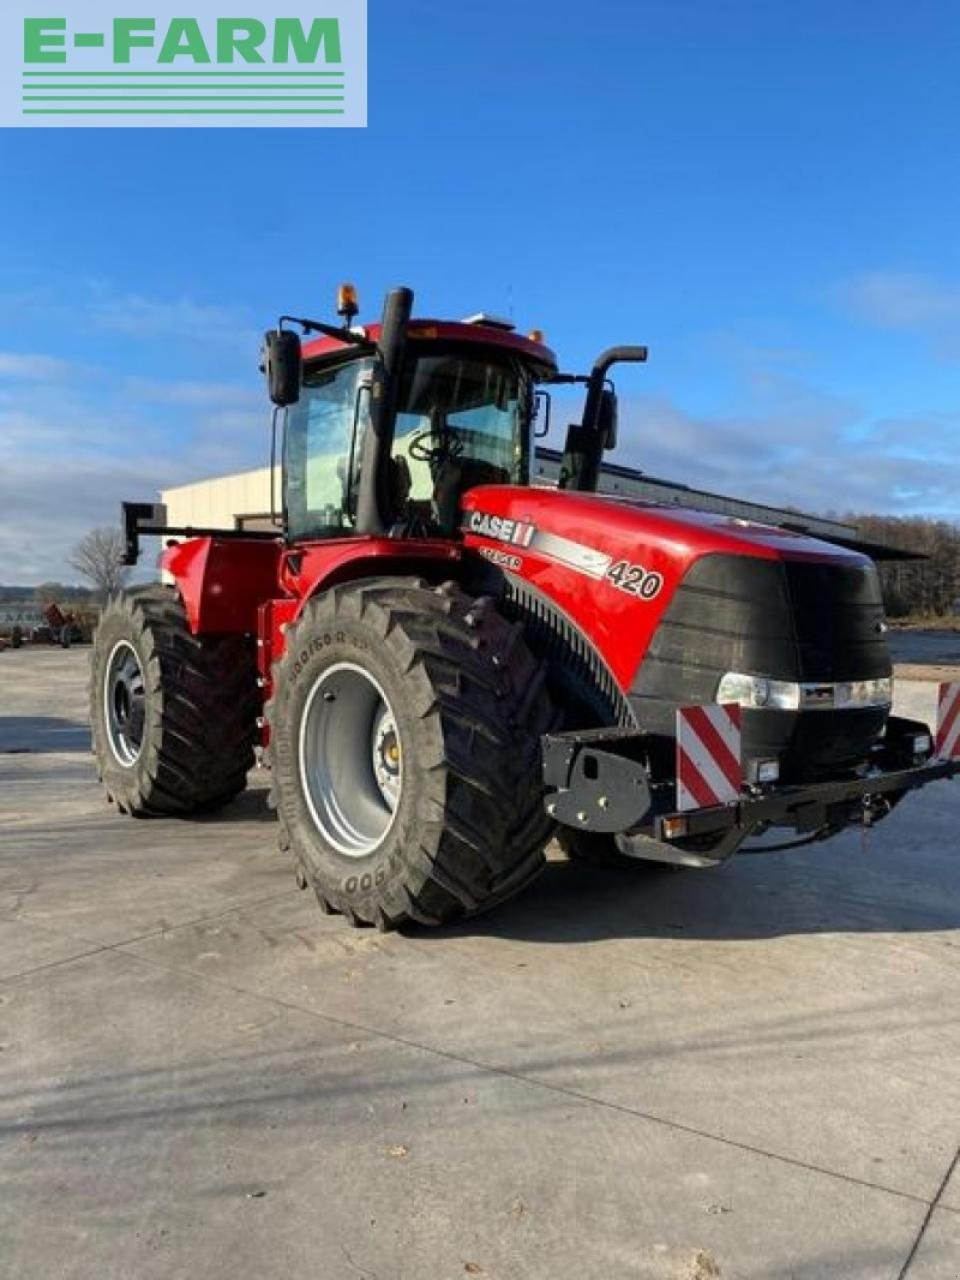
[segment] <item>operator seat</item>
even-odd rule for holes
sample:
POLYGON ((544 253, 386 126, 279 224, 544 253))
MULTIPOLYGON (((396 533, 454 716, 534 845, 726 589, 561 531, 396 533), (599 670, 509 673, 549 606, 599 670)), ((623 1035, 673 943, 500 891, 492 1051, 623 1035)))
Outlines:
POLYGON ((433 501, 434 517, 443 534, 451 534, 459 527, 460 500, 468 490, 480 485, 509 483, 510 477, 507 469, 483 460, 461 457, 447 459, 440 465, 435 476, 433 501))

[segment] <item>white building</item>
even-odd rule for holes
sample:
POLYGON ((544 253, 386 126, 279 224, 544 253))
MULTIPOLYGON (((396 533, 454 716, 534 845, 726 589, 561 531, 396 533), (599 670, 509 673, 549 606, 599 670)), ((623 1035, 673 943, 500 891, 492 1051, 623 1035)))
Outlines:
MULTIPOLYGON (((166 506, 168 523, 174 527, 241 529, 270 529, 271 523, 270 468, 261 468, 256 470, 218 477, 165 490, 160 497, 166 506)), ((276 507, 280 505, 279 472, 277 482, 276 507)))

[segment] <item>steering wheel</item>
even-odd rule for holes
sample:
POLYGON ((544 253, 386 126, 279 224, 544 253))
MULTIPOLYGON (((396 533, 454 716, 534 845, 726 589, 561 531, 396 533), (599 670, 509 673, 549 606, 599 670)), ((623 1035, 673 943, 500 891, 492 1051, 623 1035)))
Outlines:
POLYGON ((433 443, 437 438, 436 432, 431 428, 415 434, 410 440, 407 452, 412 459, 434 466, 444 460, 461 457, 464 452, 464 442, 455 434, 448 430, 441 431, 439 438, 441 443, 433 443))

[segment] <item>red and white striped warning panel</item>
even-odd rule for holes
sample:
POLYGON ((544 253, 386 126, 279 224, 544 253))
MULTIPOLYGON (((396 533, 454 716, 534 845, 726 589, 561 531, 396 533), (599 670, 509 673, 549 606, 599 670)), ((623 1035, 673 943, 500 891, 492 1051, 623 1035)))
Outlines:
POLYGON ((687 811, 730 803, 739 798, 743 775, 741 754, 741 707, 736 704, 683 707, 677 713, 677 811, 687 811))
POLYGON ((940 684, 938 712, 938 725, 936 741, 936 755, 944 759, 960 759, 960 682, 940 684))

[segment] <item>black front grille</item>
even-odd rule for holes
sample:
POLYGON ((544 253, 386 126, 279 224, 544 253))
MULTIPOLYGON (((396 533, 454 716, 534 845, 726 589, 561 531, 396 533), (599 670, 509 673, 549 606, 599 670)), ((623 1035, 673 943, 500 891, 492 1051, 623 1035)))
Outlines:
MULTIPOLYGON (((768 560, 714 554, 696 561, 670 603, 630 689, 630 700, 642 729, 672 734, 679 705, 714 702, 721 677, 729 671, 793 682, 832 682, 890 676, 891 666, 882 626, 883 609, 878 576, 873 565, 768 560)), ((854 767, 865 758, 887 719, 885 710, 806 711, 799 713, 758 710, 744 714, 744 752, 746 759, 778 756, 784 781, 808 780, 854 767)))
POLYGON ((636 677, 631 693, 641 698, 662 699, 675 705, 713 702, 720 677, 730 671, 757 673, 785 680, 798 679, 797 650, 790 604, 780 562, 725 555, 710 555, 699 560, 690 568, 662 619, 636 677))
POLYGON ((783 566, 795 630, 801 679, 808 681, 839 681, 879 678, 890 675, 891 665, 883 627, 883 607, 878 574, 872 566, 850 566, 819 563, 787 562, 783 566))

